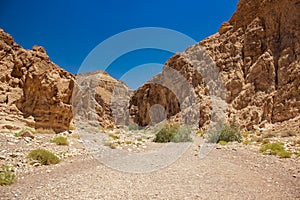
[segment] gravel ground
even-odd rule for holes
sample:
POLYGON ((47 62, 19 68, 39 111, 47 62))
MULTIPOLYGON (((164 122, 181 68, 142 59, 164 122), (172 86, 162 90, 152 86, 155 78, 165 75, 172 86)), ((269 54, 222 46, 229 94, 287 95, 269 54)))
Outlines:
MULTIPOLYGON (((268 156, 258 153, 258 147, 251 145, 244 145, 236 143, 232 143, 225 146, 216 145, 212 151, 203 160, 198 157, 199 146, 201 143, 201 139, 197 139, 177 161, 167 167, 154 172, 144 173, 129 173, 115 170, 103 164, 93 156, 85 152, 69 157, 64 158, 62 162, 56 165, 32 167, 32 170, 22 172, 19 176, 19 180, 13 185, 0 187, 0 199, 300 199, 300 158, 280 159, 274 156, 268 156)), ((76 148, 82 148, 79 144, 76 148)))

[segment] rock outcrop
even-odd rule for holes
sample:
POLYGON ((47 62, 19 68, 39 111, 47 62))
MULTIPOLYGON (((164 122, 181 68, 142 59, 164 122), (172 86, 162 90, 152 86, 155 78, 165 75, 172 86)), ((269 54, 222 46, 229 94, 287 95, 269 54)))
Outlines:
POLYGON ((0 117, 0 128, 17 129, 25 125, 30 126, 35 128, 52 129, 56 132, 68 130, 72 117, 72 107, 71 102, 72 92, 74 85, 74 76, 59 67, 50 60, 43 47, 35 46, 30 50, 26 50, 16 43, 11 36, 0 29, 0 117))
MULTIPOLYGON (((197 44, 188 48, 185 52, 176 54, 167 61, 166 66, 173 68, 182 74, 193 88, 200 103, 200 112, 199 127, 204 128, 210 123, 211 114, 211 97, 207 77, 203 77, 195 63, 197 58, 192 58, 199 49, 205 49, 218 69, 224 86, 225 98, 227 105, 227 119, 229 123, 236 122, 246 129, 255 129, 273 123, 281 122, 292 119, 300 115, 300 0, 241 0, 238 5, 237 10, 228 22, 224 22, 217 33, 209 37, 197 44)), ((153 104, 160 104, 172 109, 167 109, 170 116, 180 112, 177 103, 171 95, 170 91, 160 89, 148 83, 137 90, 132 98, 131 108, 134 121, 143 126, 149 122, 148 118, 149 107, 153 104), (148 99, 145 104, 145 96, 150 95, 157 98, 148 99), (170 100, 166 103, 165 98, 170 100)), ((199 63, 203 57, 199 56, 199 63)), ((215 76, 210 78, 214 80, 215 76)))
POLYGON ((122 82, 115 79, 110 76, 105 72, 101 71, 95 71, 93 72, 85 73, 76 75, 76 85, 73 92, 73 103, 74 121, 77 127, 83 127, 88 125, 96 127, 100 125, 101 127, 106 128, 111 128, 118 124, 128 124, 129 122, 128 104, 132 91, 122 82))

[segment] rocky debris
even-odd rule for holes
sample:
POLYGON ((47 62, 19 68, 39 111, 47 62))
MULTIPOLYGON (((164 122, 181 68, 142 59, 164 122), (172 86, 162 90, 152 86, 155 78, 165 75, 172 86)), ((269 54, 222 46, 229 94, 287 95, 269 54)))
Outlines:
POLYGON ((34 172, 34 168, 40 166, 40 163, 29 162, 26 157, 30 151, 39 148, 44 148, 52 152, 58 156, 62 159, 78 156, 84 155, 88 154, 79 136, 75 133, 70 134, 66 132, 61 133, 57 135, 62 135, 67 138, 70 143, 69 146, 56 145, 55 143, 51 143, 50 140, 58 136, 51 134, 41 134, 37 133, 33 135, 33 134, 28 131, 24 131, 24 133, 19 137, 12 133, 0 133, 0 147, 1 145, 0 154, 0 166, 4 165, 8 165, 16 167, 18 174, 23 176, 25 174, 34 172), (27 133, 35 137, 26 137, 27 133))
POLYGON ((99 125, 104 128, 112 128, 116 124, 123 124, 128 123, 129 119, 128 109, 128 105, 129 100, 132 90, 126 86, 122 81, 118 81, 110 76, 105 72, 101 71, 96 71, 94 72, 80 74, 76 75, 76 85, 73 92, 73 96, 74 120, 75 126, 80 126, 87 123, 89 125, 97 127, 99 125))
POLYGON ((39 46, 35 46, 30 50, 26 50, 16 43, 10 35, 6 33, 1 29, 0 34, 0 107, 1 128, 13 130, 21 128, 25 125, 37 128, 53 129, 56 132, 61 132, 69 129, 69 125, 72 118, 72 112, 71 97, 74 84, 74 79, 72 75, 51 62, 44 48, 39 46))
POLYGON ((147 151, 149 148, 149 146, 153 146, 154 145, 152 142, 155 136, 154 132, 153 131, 145 130, 132 130, 118 129, 114 129, 116 130, 112 130, 103 132, 108 140, 103 141, 103 144, 111 148, 115 148, 124 150, 130 152, 134 152, 138 153, 147 151))
MULTIPOLYGON (((217 89, 221 100, 226 101, 227 105, 226 117, 229 123, 239 123, 242 128, 250 130, 267 127, 271 124, 282 122, 295 118, 300 115, 300 95, 299 91, 300 81, 300 31, 299 27, 300 17, 300 5, 299 0, 286 0, 282 1, 276 0, 263 1, 259 0, 241 0, 235 13, 229 21, 222 24, 218 32, 197 44, 188 48, 185 52, 177 54, 170 58, 165 65, 177 70, 189 83, 193 88, 200 103, 200 112, 199 127, 205 129, 210 125, 210 120, 213 116, 211 112, 212 106, 212 95, 210 89, 213 84, 218 85, 215 80, 217 76, 212 75, 201 69, 206 65, 196 64, 202 61, 208 65, 212 66, 209 60, 205 59, 203 52, 197 57, 196 53, 205 49, 219 71, 224 88, 224 90, 217 89), (226 97, 222 96, 222 91, 226 97), (206 79, 209 76, 211 80, 206 79)), ((156 89, 161 86, 151 86, 147 83, 136 91, 131 101, 132 114, 138 124, 143 125, 149 123, 148 110, 153 103, 163 105, 168 111, 168 115, 174 115, 178 113, 180 107, 174 98, 165 102, 165 98, 170 98, 171 92, 166 89, 156 89), (154 99, 145 101, 146 97, 151 94, 154 99)))
POLYGON ((27 137, 33 139, 34 139, 34 135, 29 131, 28 130, 24 131, 21 135, 23 137, 27 137))

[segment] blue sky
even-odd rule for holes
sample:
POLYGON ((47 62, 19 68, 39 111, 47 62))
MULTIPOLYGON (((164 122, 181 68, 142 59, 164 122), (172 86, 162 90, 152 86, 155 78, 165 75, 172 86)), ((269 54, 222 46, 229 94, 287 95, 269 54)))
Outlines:
MULTIPOLYGON (((212 0, 208 1, 192 0, 188 1, 178 0, 136 0, 118 1, 114 0, 108 1, 101 0, 97 1, 54 0, 50 1, 45 1, 29 0, 25 1, 19 0, 1 0, 0 5, 0 27, 13 36, 16 41, 26 49, 31 49, 34 44, 44 46, 52 61, 68 71, 73 73, 77 73, 79 68, 86 57, 98 44, 110 37, 121 32, 131 29, 143 27, 161 27, 171 29, 183 33, 197 41, 199 41, 210 35, 215 34, 223 21, 228 21, 236 8, 237 0, 212 0)), ((143 65, 149 63, 159 63, 163 64, 173 53, 151 49, 145 49, 132 52, 121 56, 110 65, 107 71, 114 77, 119 79, 134 66, 143 65)), ((152 73, 156 73, 160 70, 159 66, 153 65, 155 69, 152 73)), ((146 73, 148 76, 152 75, 150 71, 146 73)), ((138 87, 133 84, 132 87, 138 87)))

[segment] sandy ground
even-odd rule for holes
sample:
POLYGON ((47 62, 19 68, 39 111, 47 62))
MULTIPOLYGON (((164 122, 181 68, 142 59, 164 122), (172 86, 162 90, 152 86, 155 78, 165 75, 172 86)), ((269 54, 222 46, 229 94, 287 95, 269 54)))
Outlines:
POLYGON ((274 156, 269 156, 263 155, 257 152, 257 147, 244 145, 235 143, 224 146, 216 145, 213 150, 206 158, 200 159, 197 154, 200 145, 195 142, 190 147, 176 162, 167 167, 157 171, 149 173, 141 173, 137 174, 118 171, 110 168, 106 166, 89 154, 64 159, 60 164, 55 165, 35 167, 33 171, 22 174, 18 181, 13 185, 0 187, 0 199, 119 199, 300 199, 300 158, 284 159, 280 159, 274 156))

